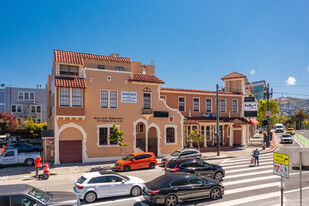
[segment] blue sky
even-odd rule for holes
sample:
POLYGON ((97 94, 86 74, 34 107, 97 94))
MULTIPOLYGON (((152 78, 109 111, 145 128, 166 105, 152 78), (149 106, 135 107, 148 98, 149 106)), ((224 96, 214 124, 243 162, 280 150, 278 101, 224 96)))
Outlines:
POLYGON ((262 80, 266 80, 275 91, 275 97, 286 96, 309 98, 309 1, 265 0, 250 1, 246 0, 183 1, 179 0, 173 1, 105 1, 101 0, 83 1, 73 0, 55 1, 6 1, 1 3, 0 12, 0 83, 15 87, 35 87, 39 84, 45 85, 47 81, 47 76, 51 71, 51 65, 53 49, 58 49, 107 55, 113 52, 148 65, 154 59, 156 67, 156 75, 166 82, 165 87, 211 90, 215 90, 217 82, 222 87, 221 77, 234 71, 241 73, 247 76, 250 82, 262 80), (290 76, 289 83, 287 87, 287 81, 290 76))

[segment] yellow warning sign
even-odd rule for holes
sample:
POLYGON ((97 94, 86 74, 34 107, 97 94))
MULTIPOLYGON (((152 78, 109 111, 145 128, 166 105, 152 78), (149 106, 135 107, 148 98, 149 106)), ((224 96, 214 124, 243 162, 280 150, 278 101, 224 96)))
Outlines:
POLYGON ((276 163, 285 165, 289 165, 289 156, 285 154, 275 153, 273 153, 273 162, 276 163))

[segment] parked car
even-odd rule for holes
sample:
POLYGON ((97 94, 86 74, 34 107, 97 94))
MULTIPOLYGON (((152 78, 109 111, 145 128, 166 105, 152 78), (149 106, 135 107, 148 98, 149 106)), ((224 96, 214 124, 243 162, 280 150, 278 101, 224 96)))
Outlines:
POLYGON ((128 155, 117 161, 115 165, 115 169, 119 171, 123 171, 127 172, 131 170, 146 168, 154 169, 157 164, 157 160, 153 152, 141 152, 139 153, 133 153, 128 155))
POLYGON ((74 193, 68 192, 45 192, 37 188, 30 185, 24 184, 17 184, 13 185, 0 185, 0 205, 7 206, 40 206, 53 205, 58 206, 56 205, 67 206, 76 206, 80 205, 79 200, 74 193))
POLYGON ((111 172, 93 172, 89 173, 86 173, 77 180, 75 184, 74 191, 80 200, 84 200, 89 203, 94 201, 99 198, 103 198, 117 196, 122 196, 129 195, 136 196, 141 195, 143 186, 144 180, 136 177, 119 175, 119 174, 111 172))
POLYGON ((225 171, 224 170, 221 166, 213 164, 210 164, 202 160, 196 159, 179 159, 177 160, 170 160, 167 164, 165 168, 167 174, 171 173, 180 172, 185 172, 197 175, 198 176, 205 178, 212 178, 221 181, 225 175, 225 171))
POLYGON ((293 144, 293 136, 292 138, 291 134, 285 133, 286 134, 282 134, 281 141, 283 143, 289 143, 293 144))
POLYGON ((7 145, 7 148, 18 149, 20 153, 21 152, 38 152, 42 150, 40 147, 32 145, 32 144, 21 142, 17 142, 19 143, 11 143, 7 145))
POLYGON ((3 145, 4 144, 5 145, 7 141, 7 136, 5 135, 0 135, 0 144, 3 145))
POLYGON ((33 152, 21 153, 17 150, 19 149, 6 149, 2 155, 0 155, 0 164, 1 166, 5 165, 16 164, 25 164, 29 166, 33 165, 35 160, 40 153, 41 152, 33 152))
POLYGON ((285 132, 286 133, 293 135, 295 135, 295 130, 292 128, 287 128, 285 132))
POLYGON ((202 155, 198 150, 194 149, 180 149, 182 150, 177 150, 175 151, 171 154, 167 155, 162 158, 161 162, 164 166, 169 160, 184 159, 192 159, 190 158, 202 159, 202 155))
POLYGON ((217 199, 221 198, 224 193, 224 187, 222 183, 216 180, 210 179, 204 179, 191 174, 185 173, 176 173, 174 174, 166 174, 144 184, 143 196, 147 201, 158 204, 164 204, 168 206, 173 206, 181 202, 199 199, 203 199, 208 198, 217 199))

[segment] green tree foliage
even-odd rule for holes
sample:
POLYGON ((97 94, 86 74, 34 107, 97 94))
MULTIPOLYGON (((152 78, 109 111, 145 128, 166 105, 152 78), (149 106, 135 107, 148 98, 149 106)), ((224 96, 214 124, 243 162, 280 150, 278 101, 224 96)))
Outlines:
MULTIPOLYGON (((270 121, 269 123, 271 127, 278 123, 278 119, 279 119, 277 115, 279 114, 279 103, 278 99, 270 99, 269 102, 269 109, 271 112, 271 116, 269 117, 270 121)), ((261 127, 262 127, 262 121, 266 119, 267 119, 266 113, 267 107, 267 100, 260 100, 258 106, 258 114, 257 121, 259 122, 261 127)))
POLYGON ((16 117, 12 116, 14 115, 8 113, 4 113, 0 112, 0 134, 6 134, 8 131, 15 130, 17 126, 16 119, 16 117))
POLYGON ((114 124, 113 125, 113 131, 109 136, 110 141, 117 141, 117 142, 120 147, 121 152, 121 156, 124 157, 123 148, 123 147, 128 145, 127 143, 123 143, 123 138, 124 140, 123 134, 124 132, 123 131, 119 131, 118 127, 114 124))
POLYGON ((308 118, 307 114, 306 113, 303 109, 298 109, 293 115, 291 119, 292 119, 292 121, 296 123, 296 129, 301 129, 303 126, 304 120, 308 118))
POLYGON ((196 130, 192 130, 188 137, 188 140, 190 140, 194 142, 197 142, 198 146, 198 150, 200 151, 200 142, 204 140, 206 137, 197 133, 196 130))
POLYGON ((280 112, 278 115, 278 122, 276 123, 280 123, 285 124, 288 119, 288 115, 285 113, 280 112))
POLYGON ((24 122, 24 129, 29 130, 46 130, 47 128, 47 122, 43 123, 35 123, 31 116, 29 116, 27 121, 24 122))

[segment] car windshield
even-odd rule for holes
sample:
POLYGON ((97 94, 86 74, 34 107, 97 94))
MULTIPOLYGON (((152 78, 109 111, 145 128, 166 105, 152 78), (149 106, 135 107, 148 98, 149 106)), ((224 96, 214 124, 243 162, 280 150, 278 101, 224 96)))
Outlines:
POLYGON ((83 176, 81 176, 76 182, 80 184, 81 184, 87 179, 83 176))
POLYGON ((293 128, 289 128, 286 130, 290 131, 293 131, 293 128))
POLYGON ((122 160, 127 160, 133 157, 135 155, 132 154, 130 154, 122 158, 122 160))
POLYGON ((283 128, 283 126, 276 126, 276 128, 283 128))
POLYGON ((174 152, 170 155, 173 156, 178 156, 181 152, 182 151, 178 151, 178 150, 174 152))
POLYGON ((28 194, 32 196, 37 199, 38 199, 45 203, 50 199, 50 195, 49 197, 48 193, 42 191, 37 188, 34 188, 33 186, 33 188, 28 194))

